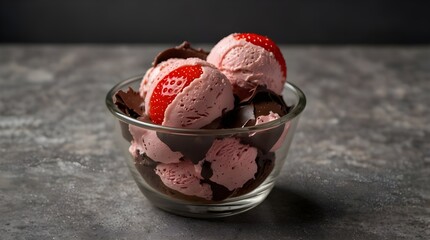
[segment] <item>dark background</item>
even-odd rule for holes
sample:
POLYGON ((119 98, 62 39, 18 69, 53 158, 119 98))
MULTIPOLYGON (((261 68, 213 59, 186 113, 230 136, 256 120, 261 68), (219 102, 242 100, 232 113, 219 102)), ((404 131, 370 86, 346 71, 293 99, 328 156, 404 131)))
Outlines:
POLYGON ((344 0, 267 0, 263 1, 247 0, 211 0, 207 1, 189 0, 180 1, 156 0, 151 1, 143 0, 78 0, 70 1, 48 0, 0 0, 0 43, 177 43, 185 40, 202 43, 212 43, 232 32, 255 32, 269 36, 279 43, 300 44, 430 44, 430 1, 370 0, 356 1, 344 0))

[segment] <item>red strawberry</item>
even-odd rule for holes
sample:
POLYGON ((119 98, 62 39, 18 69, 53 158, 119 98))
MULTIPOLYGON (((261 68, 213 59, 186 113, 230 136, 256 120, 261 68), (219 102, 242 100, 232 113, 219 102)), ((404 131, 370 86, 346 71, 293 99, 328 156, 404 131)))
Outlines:
POLYGON ((265 36, 260 35, 253 33, 239 33, 234 35, 234 38, 239 39, 245 39, 246 41, 258 46, 262 47, 266 50, 273 53, 278 63, 280 64, 282 72, 284 77, 286 77, 286 65, 285 60, 279 48, 272 40, 265 36))
POLYGON ((200 77, 203 72, 201 65, 194 65, 192 66, 182 66, 172 71, 159 81, 152 94, 150 98, 149 108, 149 116, 154 123, 158 124, 162 124, 164 119, 164 115, 165 111, 168 106, 182 90, 186 87, 195 79, 200 77))

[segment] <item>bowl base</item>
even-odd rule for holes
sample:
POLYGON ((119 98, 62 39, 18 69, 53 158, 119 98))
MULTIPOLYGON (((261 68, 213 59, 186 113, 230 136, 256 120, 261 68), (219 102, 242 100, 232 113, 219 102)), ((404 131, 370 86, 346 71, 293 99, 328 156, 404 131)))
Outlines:
POLYGON ((274 185, 274 180, 270 181, 267 181, 250 193, 237 197, 231 198, 221 201, 218 203, 210 203, 206 204, 198 203, 193 204, 193 203, 168 198, 164 195, 144 187, 139 187, 145 196, 154 206, 171 213, 182 216, 196 218, 219 218, 231 216, 250 210, 260 204, 268 196, 274 185))

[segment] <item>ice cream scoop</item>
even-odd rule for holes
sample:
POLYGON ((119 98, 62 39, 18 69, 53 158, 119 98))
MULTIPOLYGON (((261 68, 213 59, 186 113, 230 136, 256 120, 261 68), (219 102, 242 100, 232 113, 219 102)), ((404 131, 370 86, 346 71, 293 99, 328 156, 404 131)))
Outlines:
POLYGON ((202 49, 197 49, 193 48, 189 42, 185 41, 178 46, 171 48, 166 49, 157 54, 152 63, 152 67, 147 70, 141 82, 139 90, 141 97, 145 98, 147 92, 150 85, 158 78, 164 77, 163 76, 162 72, 166 73, 174 69, 169 68, 170 65, 171 67, 171 63, 178 59, 197 58, 204 60, 206 60, 208 53, 202 49))
POLYGON ((269 89, 278 94, 281 94, 286 78, 287 73, 285 60, 280 50, 272 40, 264 36, 252 33, 234 33, 224 38, 215 45, 210 52, 207 58, 208 62, 213 64, 222 72, 226 75, 233 85, 234 93, 241 98, 245 98, 259 85, 264 85, 269 89))
POLYGON ((186 59, 172 59, 168 61, 169 65, 158 73, 162 77, 154 76, 155 80, 150 84, 145 97, 145 111, 153 123, 171 127, 192 128, 200 128, 207 125, 227 111, 233 109, 234 105, 234 98, 231 85, 228 79, 217 69, 212 65, 203 60, 196 58, 190 58, 186 59))
MULTIPOLYGON (((159 140, 155 131, 145 129, 130 125, 129 130, 133 138, 129 149, 130 153, 135 157, 139 154, 145 154, 155 162, 168 163, 177 163, 181 161, 183 156, 180 152, 173 151, 163 142, 159 140)), ((142 120, 141 117, 137 119, 142 120)))
POLYGON ((208 151, 206 155, 205 160, 200 162, 196 167, 197 172, 202 172, 202 164, 210 164, 211 173, 207 177, 212 181, 224 186, 231 191, 244 185, 248 180, 253 179, 257 169, 256 156, 257 158, 257 149, 248 145, 242 144, 238 138, 225 138, 223 139, 215 140, 212 146, 208 151))
POLYGON ((184 161, 179 163, 163 164, 158 164, 155 170, 156 174, 160 177, 162 182, 168 187, 181 193, 187 195, 200 197, 204 199, 211 200, 212 198, 212 191, 209 184, 201 183, 201 177, 197 174, 195 170, 194 165, 191 161, 184 161))

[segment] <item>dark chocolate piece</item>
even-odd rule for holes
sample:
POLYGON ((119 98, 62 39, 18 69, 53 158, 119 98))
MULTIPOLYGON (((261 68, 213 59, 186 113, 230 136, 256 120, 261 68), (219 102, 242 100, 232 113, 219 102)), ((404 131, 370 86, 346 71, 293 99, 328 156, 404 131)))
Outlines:
MULTIPOLYGON (((114 99, 114 104, 118 107, 120 111, 129 116, 133 118, 138 118, 144 114, 143 103, 143 99, 138 92, 134 91, 131 87, 125 92, 120 90, 115 94, 114 99)), ((122 135, 127 141, 131 141, 133 139, 129 131, 129 125, 119 120, 119 122, 121 129, 122 135)))
POLYGON ((258 86, 253 90, 252 95, 248 96, 248 98, 240 100, 236 99, 235 108, 226 114, 223 120, 223 126, 226 128, 238 128, 248 126, 253 126, 258 116, 269 115, 271 111, 278 114, 279 116, 283 116, 289 112, 289 108, 284 101, 282 97, 278 95, 264 86, 258 86))
POLYGON ((246 81, 246 86, 238 87, 233 87, 234 94, 240 99, 240 102, 246 102, 250 100, 255 94, 256 91, 259 86, 257 83, 247 82, 246 81))
MULTIPOLYGON (((263 86, 259 86, 254 89, 252 96, 241 101, 233 110, 227 113, 223 119, 223 126, 226 128, 239 128, 249 126, 254 126, 256 123, 256 119, 260 116, 264 116, 268 115, 272 112, 276 113, 280 116, 283 116, 288 113, 289 108, 284 101, 283 98, 272 91, 263 86)), ((270 151, 270 150, 280 137, 284 129, 284 125, 282 125, 272 129, 268 129, 264 131, 256 132, 252 135, 240 135, 241 143, 248 144, 261 150, 266 153, 270 151)))
POLYGON ((155 58, 152 64, 154 68, 157 64, 158 64, 171 58, 178 58, 182 59, 193 58, 199 58, 205 61, 209 53, 207 52, 202 49, 196 49, 192 48, 189 42, 185 41, 180 45, 175 47, 167 49, 159 53, 155 58))
POLYGON ((184 157, 190 160, 195 164, 204 159, 207 152, 210 148, 215 138, 214 136, 204 136, 206 135, 198 136, 190 136, 184 135, 166 134, 161 132, 157 132, 158 138, 168 146, 173 151, 178 151, 182 153, 184 157))
POLYGON ((229 190, 224 186, 211 181, 204 181, 203 179, 203 182, 210 184, 212 192, 212 200, 215 201, 220 201, 225 199, 229 197, 233 192, 229 190))
POLYGON ((211 178, 213 174, 213 171, 211 167, 211 162, 204 160, 202 165, 201 176, 202 177, 207 180, 211 178))
POLYGON ((144 103, 143 105, 144 99, 140 96, 139 92, 134 91, 130 86, 129 89, 125 92, 121 90, 120 90, 115 94, 114 99, 114 103, 119 109, 121 111, 125 114, 133 118, 137 118, 141 116, 143 116, 144 110, 144 103))
POLYGON ((234 110, 230 111, 224 119, 224 126, 227 128, 241 128, 247 126, 251 126, 255 125, 255 119, 256 121, 254 110, 254 106, 251 102, 250 104, 238 106, 234 110))
POLYGON ((159 191, 165 192, 167 188, 163 183, 160 178, 155 172, 155 169, 158 163, 154 161, 145 154, 140 154, 138 150, 136 150, 137 157, 135 159, 135 166, 137 170, 138 170, 140 174, 151 187, 159 191))
POLYGON ((283 116, 287 114, 289 110, 289 109, 284 101, 282 97, 269 90, 265 91, 259 91, 252 100, 253 105, 254 103, 256 117, 264 115, 268 115, 271 111, 278 114, 279 116, 283 116))
POLYGON ((257 116, 264 115, 268 115, 270 111, 274 112, 282 116, 288 113, 289 109, 286 104, 282 97, 264 86, 258 86, 253 93, 253 94, 247 101, 243 101, 240 103, 250 103, 250 102, 254 103, 257 116))

